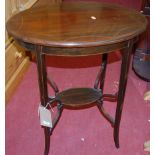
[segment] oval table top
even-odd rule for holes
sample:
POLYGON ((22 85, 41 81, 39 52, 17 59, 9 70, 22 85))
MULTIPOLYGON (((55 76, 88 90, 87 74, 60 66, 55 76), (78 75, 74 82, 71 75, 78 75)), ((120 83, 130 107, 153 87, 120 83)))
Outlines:
POLYGON ((147 23, 145 17, 137 11, 119 6, 110 4, 93 2, 64 2, 61 4, 51 4, 40 6, 34 7, 25 11, 21 12, 10 19, 7 23, 7 29, 10 35, 11 35, 16 39, 29 43, 47 46, 58 47, 87 47, 104 45, 116 43, 128 40, 133 38, 137 36, 145 30, 147 23))

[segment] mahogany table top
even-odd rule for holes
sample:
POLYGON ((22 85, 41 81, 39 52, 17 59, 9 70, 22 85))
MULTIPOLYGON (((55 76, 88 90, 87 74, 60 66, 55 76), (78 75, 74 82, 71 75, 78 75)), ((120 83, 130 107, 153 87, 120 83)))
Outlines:
POLYGON ((146 28, 147 22, 144 16, 138 12, 134 10, 111 4, 92 2, 64 2, 61 4, 51 4, 34 7, 19 13, 10 19, 7 23, 7 29, 10 35, 12 35, 14 38, 28 43, 53 47, 87 47, 105 45, 122 42, 133 38, 137 36, 143 32, 146 28))

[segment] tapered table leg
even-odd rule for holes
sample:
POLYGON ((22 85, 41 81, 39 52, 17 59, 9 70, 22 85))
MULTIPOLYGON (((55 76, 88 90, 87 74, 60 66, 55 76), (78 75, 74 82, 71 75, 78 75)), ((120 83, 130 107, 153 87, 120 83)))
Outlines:
POLYGON ((103 94, 104 83, 105 77, 105 76, 107 61, 107 53, 106 53, 102 55, 102 62, 101 67, 96 79, 94 86, 95 89, 98 89, 98 86, 101 90, 103 94))
POLYGON ((122 58, 121 71, 119 86, 117 102, 117 106, 115 116, 114 134, 114 137, 115 145, 118 149, 119 147, 119 131, 120 123, 122 112, 124 99, 126 87, 127 82, 127 78, 130 62, 131 55, 132 49, 133 44, 129 42, 128 47, 122 51, 122 58))
MULTIPOLYGON (((45 106, 46 106, 46 105, 48 101, 48 97, 47 82, 47 76, 45 62, 45 57, 42 53, 42 46, 36 46, 36 57, 37 65, 38 75, 38 79, 40 94, 40 100, 42 105, 45 106)), ((50 129, 48 127, 44 127, 45 141, 45 148, 44 155, 48 155, 50 146, 50 129)))
POLYGON ((48 127, 44 127, 45 143, 44 155, 48 155, 50 147, 50 131, 48 127))
POLYGON ((107 54, 108 53, 102 55, 102 68, 101 66, 102 70, 102 71, 100 79, 100 88, 102 91, 103 94, 104 83, 105 79, 106 68, 107 64, 107 56, 108 58, 107 54))

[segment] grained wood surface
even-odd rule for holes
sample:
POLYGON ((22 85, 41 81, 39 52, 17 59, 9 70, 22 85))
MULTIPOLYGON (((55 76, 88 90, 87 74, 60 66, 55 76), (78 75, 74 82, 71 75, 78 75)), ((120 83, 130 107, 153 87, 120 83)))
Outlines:
POLYGON ((11 97, 15 91, 17 87, 22 80, 24 76, 24 75, 27 70, 29 66, 29 64, 30 62, 28 57, 25 57, 24 59, 17 69, 7 83, 5 87, 5 99, 6 105, 10 99, 11 99, 11 97))
POLYGON ((138 12, 118 6, 114 5, 101 3, 91 2, 86 2, 68 3, 64 2, 61 4, 51 4, 35 7, 25 11, 16 15, 8 21, 7 25, 7 29, 10 34, 15 38, 29 43, 42 45, 46 46, 65 47, 83 47, 105 45, 119 42, 131 39, 135 37, 144 31, 147 23, 145 17, 138 12))
POLYGON ((98 89, 88 88, 71 88, 59 93, 56 95, 56 99, 62 100, 60 101, 65 105, 71 106, 74 107, 78 106, 87 105, 93 103, 102 98, 102 94, 101 91, 97 90, 98 89))
POLYGON ((25 58, 25 54, 23 48, 20 47, 22 46, 20 46, 13 41, 13 43, 12 43, 6 48, 5 57, 5 83, 7 83, 11 77, 12 77, 14 73, 17 69, 24 59, 25 58))

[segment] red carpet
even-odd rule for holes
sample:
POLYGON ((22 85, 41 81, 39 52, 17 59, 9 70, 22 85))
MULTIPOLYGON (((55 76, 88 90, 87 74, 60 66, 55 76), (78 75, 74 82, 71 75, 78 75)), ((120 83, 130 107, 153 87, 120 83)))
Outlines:
MULTIPOLYGON (((51 147, 49 155, 147 155, 148 153, 143 151, 143 143, 147 140, 149 140, 149 103, 145 103, 143 96, 144 92, 148 90, 148 83, 141 80, 134 74, 130 67, 128 82, 120 130, 120 149, 116 149, 113 140, 113 131, 110 124, 104 119, 97 108, 96 106, 88 109, 78 110, 71 110, 65 109, 62 114, 62 116, 51 137, 51 147)), ((6 155, 43 155, 44 141, 43 129, 39 125, 38 111, 39 99, 39 92, 37 80, 36 64, 32 62, 32 63, 22 82, 11 99, 6 108, 6 155)), ((60 90, 72 87, 92 87, 98 71, 100 62, 98 55, 97 57, 79 58, 70 59, 68 58, 51 58, 48 62, 48 72, 53 78, 58 85, 60 90)), ((120 69, 120 61, 114 59, 111 54, 107 68, 105 91, 107 93, 115 92, 117 89, 118 74, 120 69)), ((113 115, 114 115, 116 103, 105 102, 106 109, 113 115)), ((49 94, 53 96, 53 91, 49 88, 49 94)))

